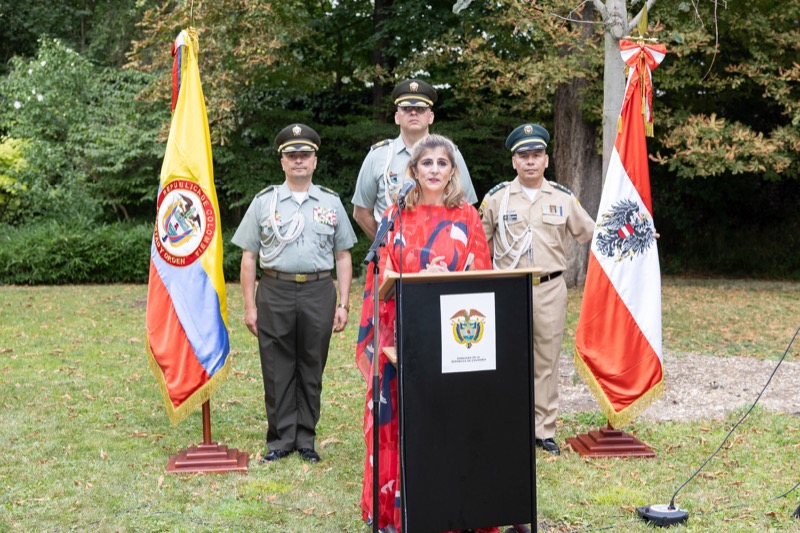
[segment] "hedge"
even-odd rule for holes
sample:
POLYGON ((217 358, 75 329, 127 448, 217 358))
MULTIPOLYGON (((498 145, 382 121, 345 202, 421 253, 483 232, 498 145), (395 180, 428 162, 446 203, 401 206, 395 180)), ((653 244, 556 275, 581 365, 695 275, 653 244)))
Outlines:
MULTIPOLYGON (((134 224, 121 223, 90 225, 81 222, 70 226, 52 221, 19 227, 0 225, 0 285, 46 285, 104 283, 148 283, 150 254, 153 227, 152 223, 134 224)), ((223 233, 223 270, 226 281, 235 281, 239 279, 241 255, 241 249, 230 242, 235 227, 223 233)), ((362 236, 353 253, 354 276, 360 274, 364 256, 369 245, 362 236)))

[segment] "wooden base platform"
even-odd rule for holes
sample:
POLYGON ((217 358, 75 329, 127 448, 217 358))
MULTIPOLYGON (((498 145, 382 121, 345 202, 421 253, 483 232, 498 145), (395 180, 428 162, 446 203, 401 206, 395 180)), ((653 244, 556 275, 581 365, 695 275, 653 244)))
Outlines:
POLYGON ((566 439, 567 443, 579 454, 586 457, 635 457, 652 458, 657 456, 652 449, 631 435, 623 431, 609 427, 581 434, 566 439))
POLYGON ((248 473, 249 453, 230 448, 213 442, 209 444, 203 444, 180 451, 177 455, 171 455, 166 469, 167 473, 188 473, 203 472, 220 473, 231 472, 248 473))

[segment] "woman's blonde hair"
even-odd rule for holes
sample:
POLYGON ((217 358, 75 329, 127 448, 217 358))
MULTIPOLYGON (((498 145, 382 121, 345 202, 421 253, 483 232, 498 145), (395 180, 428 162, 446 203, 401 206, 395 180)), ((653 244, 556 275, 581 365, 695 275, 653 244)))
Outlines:
MULTIPOLYGON (((412 148, 405 175, 416 180, 416 167, 425 152, 439 148, 443 148, 451 164, 452 172, 448 182, 444 189, 444 205, 448 208, 459 207, 464 199, 464 191, 462 186, 456 161, 456 147, 450 139, 440 135, 431 134, 416 143, 412 148)), ((416 187, 406 196, 406 207, 410 209, 419 203, 421 196, 421 190, 418 182, 416 187)))

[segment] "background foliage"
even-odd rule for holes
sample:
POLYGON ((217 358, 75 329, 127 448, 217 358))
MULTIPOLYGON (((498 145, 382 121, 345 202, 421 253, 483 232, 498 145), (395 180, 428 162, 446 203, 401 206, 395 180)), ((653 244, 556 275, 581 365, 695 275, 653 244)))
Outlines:
MULTIPOLYGON (((597 129, 596 148, 601 146, 603 31, 594 11, 581 12, 592 25, 577 23, 576 3, 565 1, 477 0, 455 15, 452 0, 374 0, 254 2, 243 0, 196 1, 190 13, 189 2, 151 0, 36 2, 0 2, 0 152, 0 223, 12 229, 57 223, 85 228, 121 223, 133 228, 152 221, 160 166, 169 119, 170 47, 177 32, 191 21, 200 34, 200 65, 214 145, 215 175, 224 228, 235 228, 256 191, 282 180, 272 139, 289 122, 307 122, 320 132, 323 140, 315 181, 338 191, 348 206, 358 170, 370 144, 397 134, 389 93, 396 80, 416 75, 435 82, 440 94, 433 131, 453 137, 466 158, 480 198, 497 182, 514 177, 502 143, 510 129, 524 121, 539 121, 552 131, 557 89, 575 79, 584 80, 573 103, 597 129)), ((649 141, 655 221, 662 237, 658 244, 666 273, 711 273, 742 276, 800 278, 800 188, 799 35, 800 0, 721 4, 713 0, 688 3, 657 2, 650 13, 650 32, 667 45, 670 54, 654 74, 656 137, 649 141)), ((629 10, 638 11, 641 1, 630 0, 629 10)), ((555 144, 572 140, 553 138, 555 144)))

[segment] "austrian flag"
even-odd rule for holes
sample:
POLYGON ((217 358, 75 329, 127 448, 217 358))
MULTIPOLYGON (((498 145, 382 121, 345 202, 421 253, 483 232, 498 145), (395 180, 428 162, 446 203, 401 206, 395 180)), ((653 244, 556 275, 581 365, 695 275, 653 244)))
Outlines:
POLYGON ((588 267, 581 313, 576 332, 575 367, 594 395, 612 427, 618 428, 630 421, 663 393, 661 298, 660 270, 652 213, 646 134, 652 134, 652 71, 663 60, 666 50, 664 46, 621 41, 621 52, 629 71, 616 141, 611 157, 600 204, 588 267))

